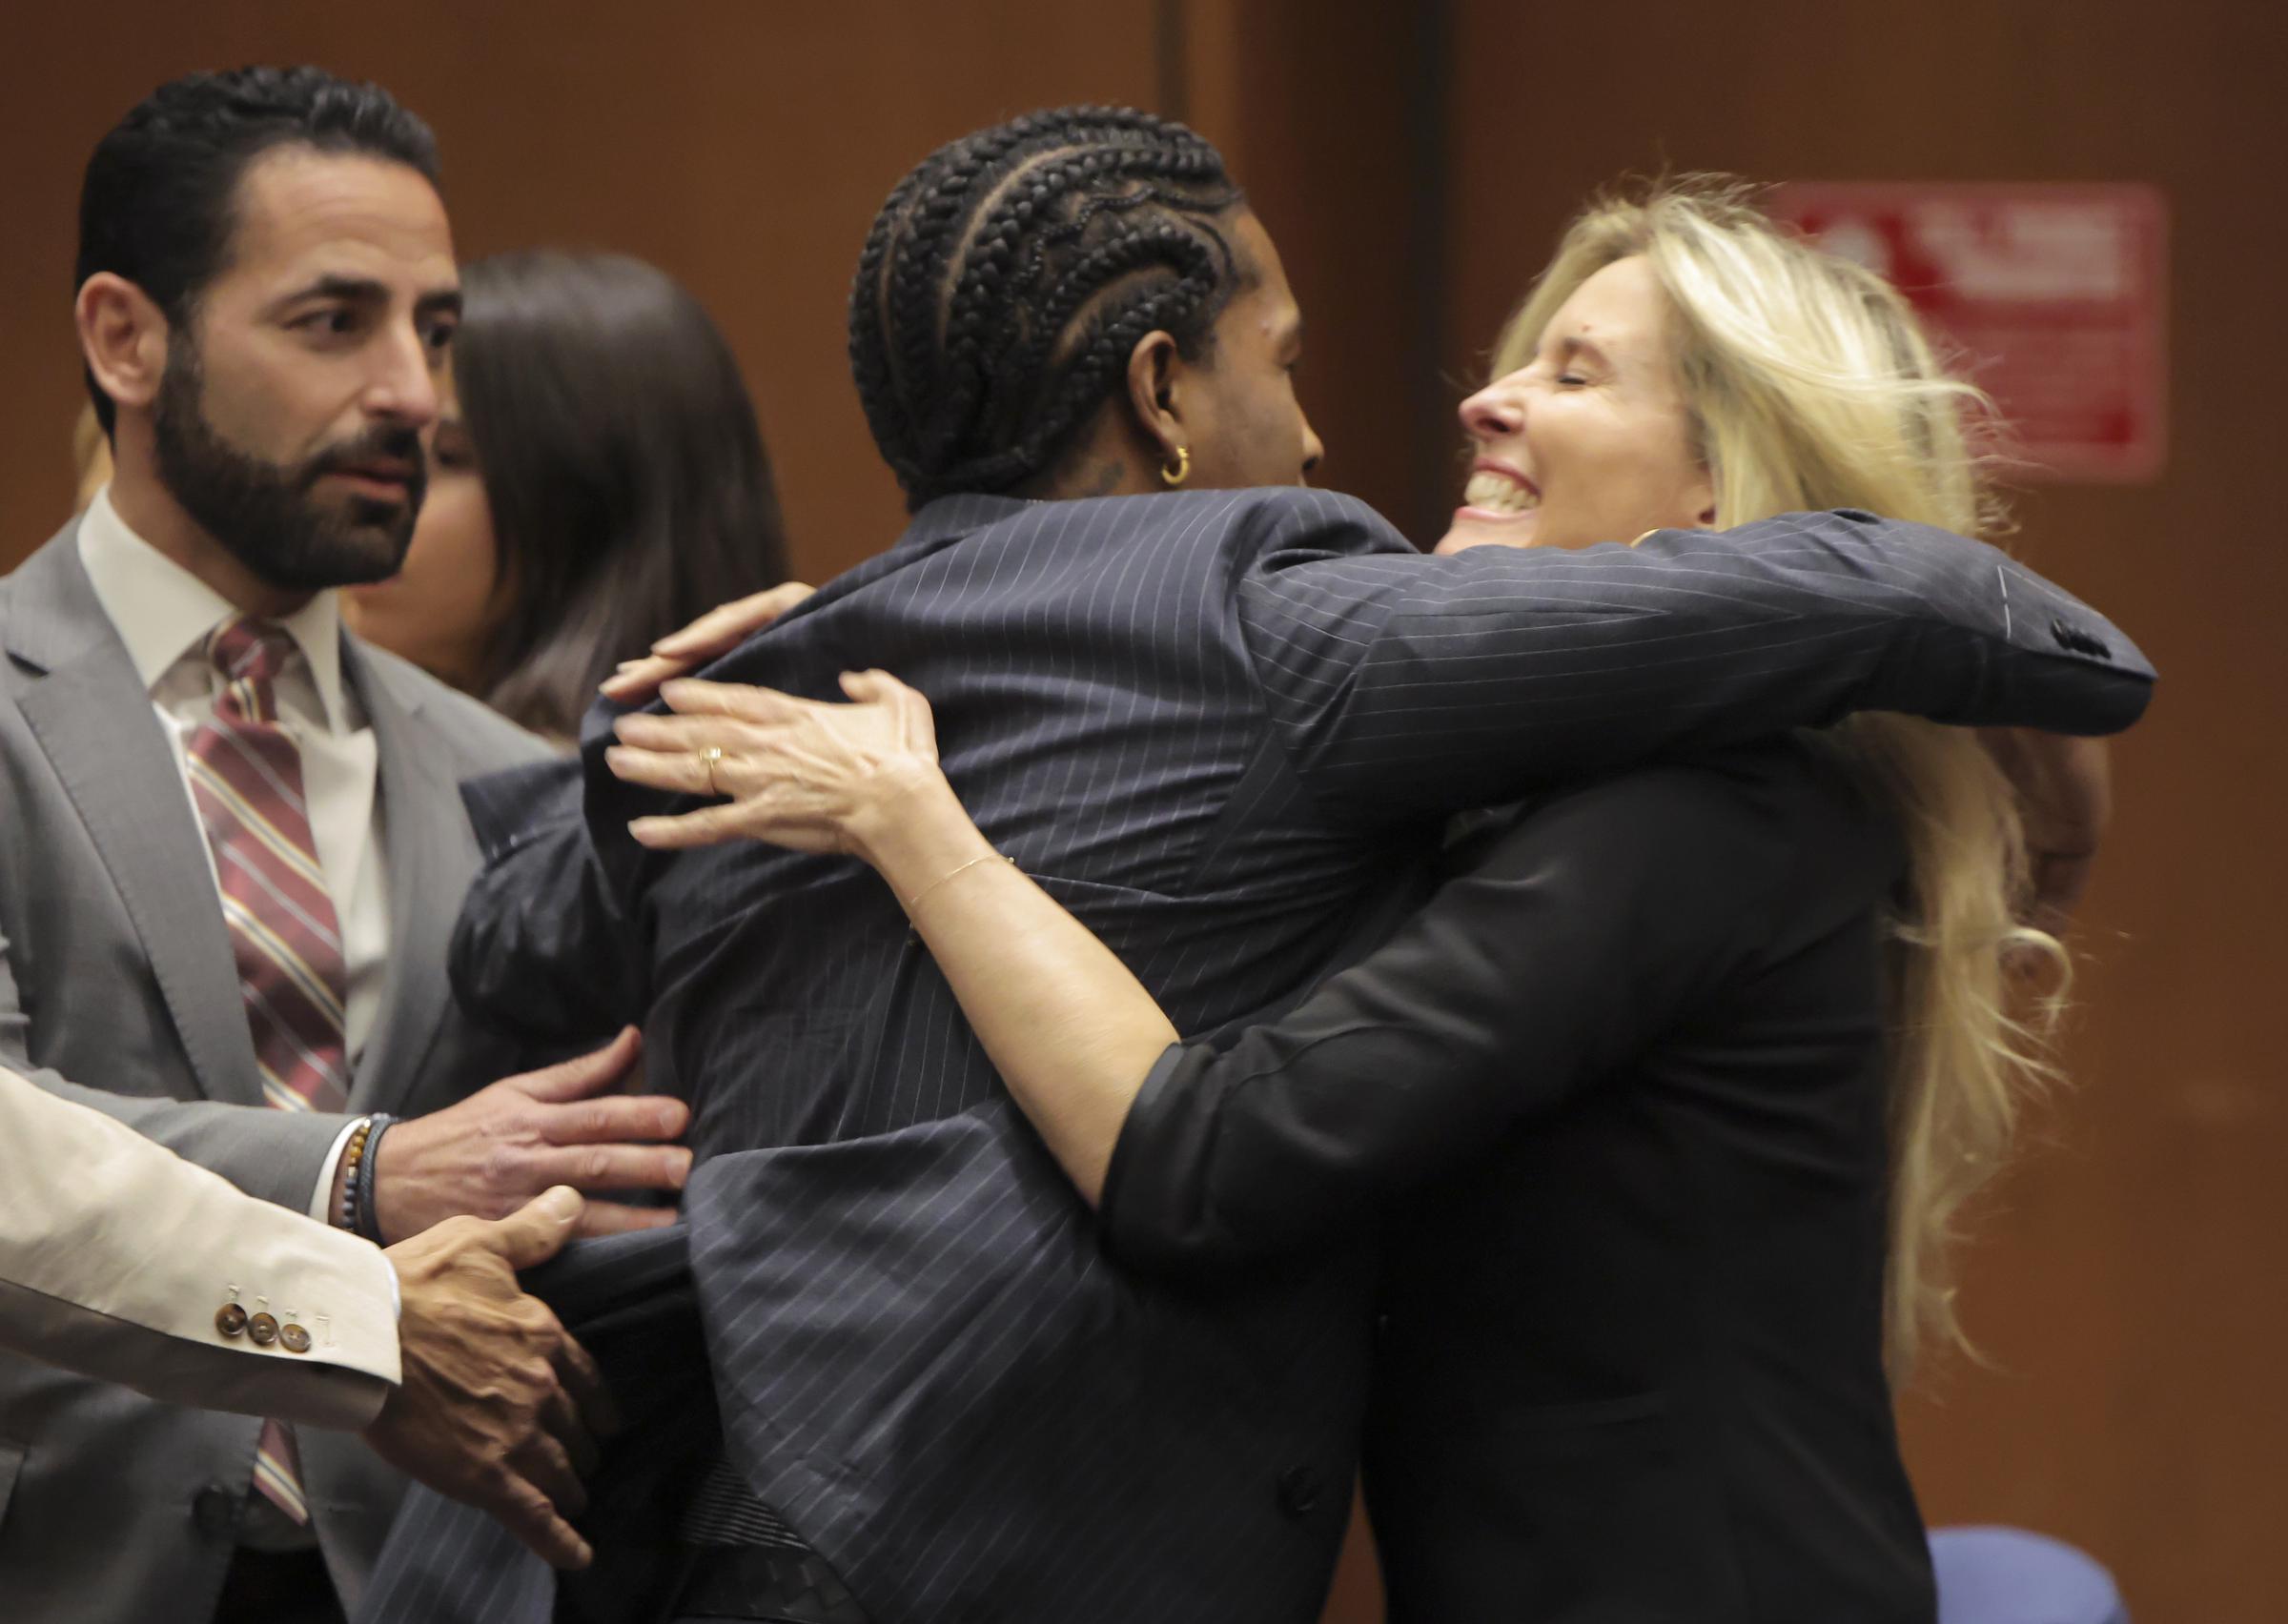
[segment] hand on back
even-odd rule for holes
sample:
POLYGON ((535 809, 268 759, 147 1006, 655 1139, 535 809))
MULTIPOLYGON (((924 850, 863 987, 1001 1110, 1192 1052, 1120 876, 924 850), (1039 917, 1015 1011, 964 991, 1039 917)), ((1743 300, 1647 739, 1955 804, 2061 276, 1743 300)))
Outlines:
POLYGON ((617 1427, 600 1373, 546 1306, 519 1289, 515 1272, 554 1257, 579 1223, 582 1205, 575 1191, 558 1187, 499 1222, 453 1217, 388 1249, 401 1290, 400 1339, 401 1382, 364 1436, 380 1457, 440 1492, 491 1512, 536 1553, 560 1568, 585 1567, 592 1553, 566 1519, 585 1509, 582 1479, 596 1464, 595 1435, 617 1427))
POLYGON ((612 772, 628 782, 678 793, 723 797, 723 802, 683 814, 637 819, 629 829, 645 845, 673 849, 749 838, 803 851, 867 854, 877 832, 930 796, 950 799, 939 767, 933 716, 924 696, 882 671, 844 674, 847 705, 810 700, 765 688, 685 680, 666 683, 662 695, 675 715, 629 714, 615 724, 620 742, 605 754, 612 772))
POLYGON ((646 657, 624 661, 600 687, 603 695, 622 704, 636 705, 647 702, 667 680, 684 675, 730 652, 748 637, 770 624, 813 594, 815 588, 799 581, 791 581, 717 607, 685 627, 656 641, 646 657))
MULTIPOLYGON (((456 1215, 502 1218, 551 1187, 564 1184, 582 1192, 682 1189, 692 1161, 688 1149, 673 1143, 688 1127, 689 1108, 676 1098, 611 1093, 639 1057, 640 1041, 629 1027, 600 1050, 541 1070, 502 1079, 448 1107, 394 1125, 381 1138, 375 1166, 375 1210, 384 1242, 402 1241, 456 1215)), ((580 1219, 579 1233, 592 1235, 667 1225, 676 1219, 673 1208, 590 1201, 580 1219)))

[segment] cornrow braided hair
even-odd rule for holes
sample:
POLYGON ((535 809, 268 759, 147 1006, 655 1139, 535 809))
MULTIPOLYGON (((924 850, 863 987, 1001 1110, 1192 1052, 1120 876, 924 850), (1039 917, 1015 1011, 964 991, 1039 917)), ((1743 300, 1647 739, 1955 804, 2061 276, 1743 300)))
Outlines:
POLYGON ((1253 274, 1217 222, 1243 200, 1213 145, 1186 128, 1128 108, 1076 107, 1030 114, 955 141, 934 152, 897 185, 876 218, 859 263, 850 301, 849 344, 853 374, 876 445, 898 477, 912 510, 946 493, 1011 491, 1052 470, 1072 438, 1123 384, 1134 346, 1153 331, 1168 331, 1188 359, 1205 354, 1219 314, 1253 274))

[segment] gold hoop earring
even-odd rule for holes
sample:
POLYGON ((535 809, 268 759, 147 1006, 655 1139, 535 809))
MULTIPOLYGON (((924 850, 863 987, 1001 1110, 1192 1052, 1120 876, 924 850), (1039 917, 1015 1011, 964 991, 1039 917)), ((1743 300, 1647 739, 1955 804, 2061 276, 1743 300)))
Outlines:
POLYGON ((1159 472, 1164 485, 1170 488, 1180 487, 1189 477, 1191 460, 1188 447, 1178 446, 1175 450, 1174 467, 1163 467, 1159 472))

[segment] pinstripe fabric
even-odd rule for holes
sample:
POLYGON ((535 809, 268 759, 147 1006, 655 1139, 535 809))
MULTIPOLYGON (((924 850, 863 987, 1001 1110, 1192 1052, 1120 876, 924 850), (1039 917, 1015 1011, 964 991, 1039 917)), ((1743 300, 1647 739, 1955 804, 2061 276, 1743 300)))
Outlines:
MULTIPOLYGON (((1305 1620, 1315 1616, 1343 1524, 1367 1357, 1366 1271, 1358 1258, 1218 1295, 1117 1276, 1098 1257, 1086 1211, 1007 1104, 947 987, 880 882, 856 863, 741 846, 668 859, 633 846, 623 822, 662 805, 602 769, 604 715, 588 726, 585 822, 498 830, 456 948, 463 998, 529 1023, 528 981, 563 1012, 645 1009, 649 1081, 693 1102, 692 1258, 726 1438, 746 1481, 829 1560, 876 1619, 1305 1620)), ((1985 546, 1862 515, 1792 516, 1722 538, 1665 532, 1631 549, 1420 558, 1358 502, 1307 491, 1244 491, 1047 504, 962 497, 931 504, 893 550, 843 578, 708 673, 827 697, 840 669, 882 665, 930 696, 949 776, 991 839, 1117 950, 1187 1032, 1213 1031, 1290 998, 1336 960, 1381 884, 1409 875, 1440 815, 1656 755, 1879 708, 2095 732, 2125 726, 2144 705, 2151 671, 2114 627, 1985 546)), ((514 822, 530 783, 469 795, 477 822, 514 822)))
POLYGON ((582 1524, 598 1545, 597 1563, 560 1597, 552 1571, 525 1553, 486 1515, 418 1486, 408 1494, 353 1617, 407 1624, 506 1624, 560 1618, 567 1624, 639 1624, 662 1617, 679 1573, 672 1553, 673 1519, 687 1486, 720 1451, 687 1260, 687 1230, 677 1227, 571 1243, 558 1258, 522 1277, 524 1286, 548 1299, 568 1328, 611 1373, 623 1430, 601 1442, 603 1459, 582 1524))

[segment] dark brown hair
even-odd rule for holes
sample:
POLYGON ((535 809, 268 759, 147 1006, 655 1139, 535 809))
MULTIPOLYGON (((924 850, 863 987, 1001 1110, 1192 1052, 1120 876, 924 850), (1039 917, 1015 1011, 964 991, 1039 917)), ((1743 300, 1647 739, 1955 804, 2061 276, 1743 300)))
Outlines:
MULTIPOLYGON (((137 285, 176 327, 185 325, 200 293, 221 267, 229 250, 237 183, 255 159, 285 144, 403 164, 437 185, 439 162, 429 128, 376 84, 349 82, 312 66, 193 73, 161 86, 134 107, 98 142, 83 176, 73 290, 98 273, 112 273, 137 285)), ((105 435, 112 430, 116 408, 90 372, 85 381, 105 435)))
POLYGON ((513 604, 480 673, 476 692, 502 714, 536 731, 570 736, 611 668, 716 605, 780 582, 788 575, 782 518, 754 409, 727 343, 701 305, 670 276, 643 261, 622 255, 539 251, 499 255, 463 267, 464 320, 456 341, 455 376, 513 604))

